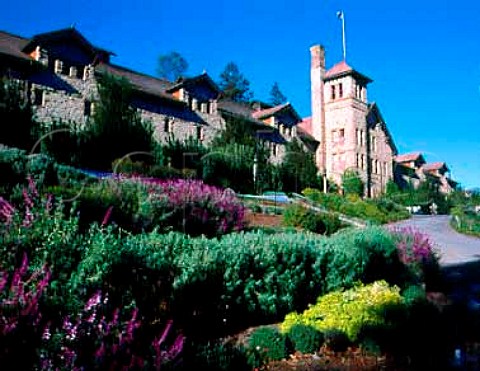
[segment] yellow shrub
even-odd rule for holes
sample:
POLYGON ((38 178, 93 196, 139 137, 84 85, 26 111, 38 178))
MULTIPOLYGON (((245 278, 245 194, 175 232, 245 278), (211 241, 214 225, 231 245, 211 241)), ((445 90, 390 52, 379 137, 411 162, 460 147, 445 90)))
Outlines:
POLYGON ((301 314, 295 313, 288 314, 280 327, 282 332, 287 333, 292 326, 296 324, 302 324, 311 326, 321 331, 332 329, 340 330, 346 333, 353 342, 364 325, 380 325, 384 323, 383 310, 386 306, 395 305, 403 305, 404 303, 398 287, 391 287, 384 281, 378 281, 368 285, 360 284, 352 289, 342 292, 333 292, 323 296, 319 297, 316 304, 311 306, 301 314))

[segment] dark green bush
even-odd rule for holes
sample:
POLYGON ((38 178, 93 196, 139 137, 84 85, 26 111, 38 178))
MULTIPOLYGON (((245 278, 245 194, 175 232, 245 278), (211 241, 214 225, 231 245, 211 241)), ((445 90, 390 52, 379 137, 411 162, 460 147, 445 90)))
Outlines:
POLYGON ((341 352, 346 351, 351 344, 351 342, 348 337, 343 331, 335 329, 329 329, 324 332, 324 338, 326 346, 335 352, 341 352))
POLYGON ((248 347, 249 361, 252 367, 258 367, 271 361, 284 359, 287 355, 287 348, 286 337, 279 332, 275 327, 262 327, 255 329, 250 336, 248 342, 248 347))
POLYGON ((426 300, 426 294, 425 289, 418 285, 410 285, 412 286, 408 286, 402 293, 402 297, 403 296, 407 305, 411 305, 417 302, 426 300))
POLYGON ((251 368, 248 364, 246 354, 244 349, 229 343, 224 343, 220 341, 211 341, 213 342, 201 343, 194 343, 190 342, 185 345, 183 351, 183 363, 179 369, 187 371, 192 370, 227 371, 244 371, 251 370, 251 368))
POLYGON ((301 324, 297 324, 291 327, 287 335, 294 349, 303 353, 313 353, 319 350, 324 340, 324 334, 313 327, 301 324))

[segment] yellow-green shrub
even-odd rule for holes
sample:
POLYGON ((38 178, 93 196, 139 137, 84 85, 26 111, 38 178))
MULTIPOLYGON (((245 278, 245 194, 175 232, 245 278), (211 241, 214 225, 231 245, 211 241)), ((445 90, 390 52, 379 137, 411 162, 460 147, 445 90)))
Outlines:
POLYGON ((386 307, 396 305, 404 305, 402 296, 400 294, 400 289, 395 286, 391 287, 384 281, 378 281, 368 285, 360 284, 352 289, 342 292, 338 291, 319 297, 316 304, 311 306, 301 314, 295 313, 291 313, 286 316, 280 328, 283 333, 288 333, 291 327, 297 324, 301 324, 314 327, 322 332, 333 329, 340 330, 346 333, 351 340, 355 341, 362 327, 366 325, 382 325, 384 322, 383 311, 386 307))

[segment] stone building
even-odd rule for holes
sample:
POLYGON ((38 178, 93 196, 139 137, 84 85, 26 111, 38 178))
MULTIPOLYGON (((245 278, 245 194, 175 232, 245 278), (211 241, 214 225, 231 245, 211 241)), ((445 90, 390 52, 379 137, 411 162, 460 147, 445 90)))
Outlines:
MULTIPOLYGON (((302 119, 290 103, 273 107, 262 102, 246 103, 233 102, 222 97, 222 92, 207 73, 173 82, 147 75, 115 64, 111 62, 114 53, 94 45, 73 27, 41 34, 28 38, 0 31, 0 77, 5 75, 25 82, 27 95, 32 102, 37 121, 43 123, 58 120, 85 125, 94 113, 98 95, 98 81, 106 74, 127 79, 131 83, 134 92, 132 104, 143 118, 153 123, 155 138, 162 143, 172 138, 183 140, 192 136, 208 146, 219 132, 225 129, 229 120, 250 126, 257 143, 270 148, 270 162, 277 164, 282 161, 287 143, 296 138, 314 155, 320 176, 340 184, 345 170, 355 170, 365 183, 365 195, 369 197, 379 195, 385 191, 387 182, 392 178, 401 183, 405 180, 405 174, 394 177, 394 169, 407 169, 401 161, 389 130, 377 104, 367 100, 367 85, 373 81, 351 67, 343 61, 326 70, 325 49, 319 45, 311 47, 311 117, 302 119)), ((449 170, 446 166, 425 167, 417 174, 419 182, 426 176, 437 177, 443 190, 447 191, 456 184, 444 174, 449 170)), ((414 177, 408 181, 415 183, 414 177)))
POLYGON ((155 139, 163 143, 169 138, 184 140, 192 136, 208 146, 217 134, 226 127, 226 120, 233 119, 244 124, 252 126, 258 141, 269 148, 271 153, 271 162, 279 164, 285 152, 285 145, 295 137, 310 143, 315 141, 306 133, 297 134, 297 126, 302 120, 290 104, 274 107, 263 104, 254 105, 230 101, 223 98, 220 90, 213 80, 205 73, 191 78, 183 78, 173 82, 147 75, 112 63, 111 59, 114 53, 94 45, 73 27, 25 38, 5 32, 0 32, 0 76, 5 75, 26 82, 28 94, 34 107, 35 116, 38 122, 45 123, 56 120, 86 124, 94 112, 98 96, 97 85, 103 74, 107 74, 127 79, 131 84, 134 91, 132 104, 144 119, 153 123, 155 139))
POLYGON ((451 193, 457 187, 457 182, 452 179, 450 175, 450 171, 445 162, 441 162, 427 163, 421 152, 415 152, 396 156, 394 160, 395 166, 395 182, 402 188, 413 187, 411 188, 417 189, 422 182, 428 181, 432 184, 437 187, 438 191, 444 194, 451 193))
POLYGON ((310 134, 320 143, 316 152, 317 165, 323 177, 341 185, 342 176, 346 170, 352 170, 358 173, 366 186, 365 192, 366 196, 376 196, 384 192, 388 180, 393 179, 393 159, 397 151, 391 135, 376 103, 367 101, 367 85, 373 81, 353 68, 343 61, 326 70, 325 49, 319 45, 311 47, 311 108, 312 116, 303 119, 300 127, 310 134))

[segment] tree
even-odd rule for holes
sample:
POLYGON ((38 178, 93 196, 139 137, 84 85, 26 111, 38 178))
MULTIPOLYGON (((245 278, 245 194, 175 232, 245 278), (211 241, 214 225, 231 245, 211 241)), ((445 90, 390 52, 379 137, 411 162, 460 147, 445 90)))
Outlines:
POLYGON ((299 193, 307 187, 318 188, 320 184, 317 174, 317 169, 313 155, 304 149, 299 141, 295 139, 287 145, 285 156, 281 165, 280 166, 280 177, 285 191, 291 191, 299 193))
POLYGON ((283 104, 287 102, 287 98, 286 97, 281 91, 277 82, 275 82, 272 87, 270 93, 270 102, 273 106, 277 106, 283 104))
POLYGON ((0 143, 10 146, 30 150, 32 147, 35 127, 35 123, 33 119, 33 112, 26 88, 25 84, 6 78, 0 78, 0 100, 1 136, 0 143))
POLYGON ((159 77, 164 78, 170 81, 175 81, 180 77, 185 74, 188 69, 188 63, 184 57, 177 52, 173 51, 168 54, 164 55, 160 55, 158 62, 157 73, 159 77))
POLYGON ((99 100, 96 104, 93 120, 82 134, 81 148, 82 154, 82 163, 86 166, 102 170, 110 170, 114 160, 118 159, 135 152, 144 152, 151 153, 155 146, 152 125, 148 122, 143 122, 136 110, 131 106, 132 92, 132 87, 126 79, 122 79, 109 75, 103 75, 98 85, 99 100))
POLYGON ((342 185, 343 191, 345 195, 351 194, 352 195, 357 195, 362 197, 364 193, 364 184, 362 180, 356 171, 349 169, 347 169, 342 176, 342 185))
POLYGON ((401 191, 399 187, 395 181, 391 179, 387 182, 386 187, 386 195, 389 196, 395 195, 400 193, 401 191))
POLYGON ((226 66, 224 70, 220 76, 219 87, 223 92, 225 97, 229 98, 237 102, 247 102, 253 98, 253 94, 250 90, 250 83, 239 70, 238 66, 233 62, 229 62, 226 66))

